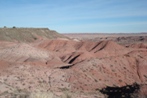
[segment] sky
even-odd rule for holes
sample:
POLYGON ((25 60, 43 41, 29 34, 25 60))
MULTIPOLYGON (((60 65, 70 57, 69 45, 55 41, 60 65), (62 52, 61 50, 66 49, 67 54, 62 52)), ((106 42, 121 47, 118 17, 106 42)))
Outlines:
POLYGON ((132 33, 147 32, 147 0, 0 0, 0 27, 5 27, 3 26, 12 27, 14 26, 19 27, 43 27, 55 30, 60 33, 132 33))

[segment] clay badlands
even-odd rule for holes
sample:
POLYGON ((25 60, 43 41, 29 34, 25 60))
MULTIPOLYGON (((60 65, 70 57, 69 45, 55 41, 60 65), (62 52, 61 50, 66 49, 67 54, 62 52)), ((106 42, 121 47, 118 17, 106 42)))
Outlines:
POLYGON ((147 98, 147 33, 133 34, 65 34, 61 35, 55 31, 44 28, 0 28, 0 98, 147 98))

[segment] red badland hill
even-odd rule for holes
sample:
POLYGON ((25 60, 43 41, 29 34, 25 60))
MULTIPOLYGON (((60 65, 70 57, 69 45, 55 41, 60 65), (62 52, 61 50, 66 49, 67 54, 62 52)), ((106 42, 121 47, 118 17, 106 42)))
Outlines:
MULTIPOLYGON (((139 92, 137 96, 146 96, 147 92, 146 88, 147 80, 147 51, 146 46, 142 44, 137 46, 133 45, 127 47, 120 45, 113 41, 106 40, 102 41, 76 40, 71 40, 63 38, 53 39, 46 39, 38 40, 31 43, 17 42, 11 42, 1 41, 0 44, 0 93, 4 97, 9 96, 28 97, 35 98, 35 96, 48 96, 48 98, 63 98, 69 96, 73 98, 86 98, 84 97, 93 98, 104 98, 110 96, 109 94, 105 95, 101 91, 108 87, 116 88, 115 91, 120 93, 122 91, 121 95, 127 97, 133 96, 132 91, 138 90, 139 92), (134 83, 140 86, 140 90, 133 86, 134 83), (127 89, 129 93, 123 93, 123 89, 127 89)), ((107 93, 111 91, 108 90, 107 93)), ((112 89, 112 93, 114 93, 112 89)))

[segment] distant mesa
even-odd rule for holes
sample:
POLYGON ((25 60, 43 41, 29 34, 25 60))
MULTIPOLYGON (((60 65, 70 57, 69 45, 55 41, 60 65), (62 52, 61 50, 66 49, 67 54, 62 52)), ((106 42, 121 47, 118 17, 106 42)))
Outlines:
POLYGON ((32 42, 36 40, 46 39, 50 39, 63 38, 68 38, 66 37, 65 36, 60 34, 57 32, 53 30, 51 30, 47 28, 21 28, 14 26, 11 28, 9 28, 5 26, 2 28, 0 28, 0 40, 3 41, 11 41, 26 42, 32 42))

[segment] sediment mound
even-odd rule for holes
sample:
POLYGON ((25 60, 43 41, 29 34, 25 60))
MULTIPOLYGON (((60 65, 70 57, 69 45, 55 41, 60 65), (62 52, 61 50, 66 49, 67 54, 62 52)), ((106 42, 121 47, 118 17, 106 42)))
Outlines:
POLYGON ((93 58, 101 58, 113 56, 120 55, 125 53, 128 52, 123 46, 119 45, 116 43, 112 41, 104 41, 96 42, 86 41, 82 42, 84 41, 78 41, 80 42, 69 40, 70 41, 64 40, 49 40, 45 41, 40 42, 40 44, 36 45, 39 47, 53 52, 60 57, 62 61, 68 63, 72 64, 85 60, 93 58))
POLYGON ((31 45, 25 44, 21 44, 23 43, 19 44, 18 44, 10 47, 6 49, 1 49, 0 53, 1 57, 0 58, 4 60, 8 60, 6 61, 12 60, 13 61, 14 59, 15 62, 20 60, 21 58, 25 60, 26 59, 28 58, 41 59, 49 58, 49 53, 35 48, 30 46, 31 45))

